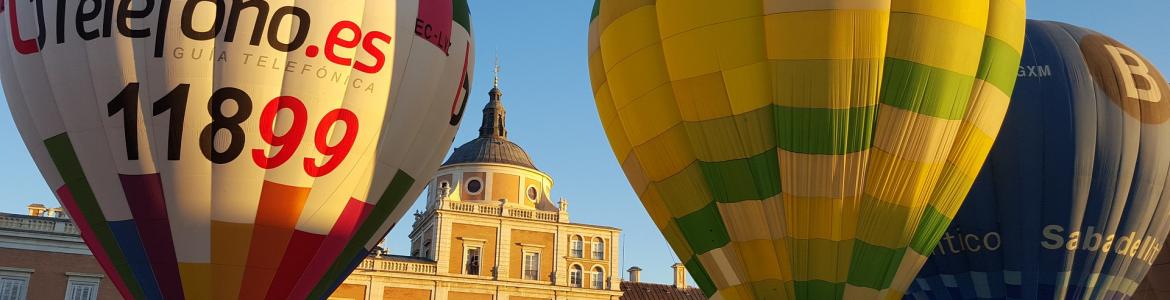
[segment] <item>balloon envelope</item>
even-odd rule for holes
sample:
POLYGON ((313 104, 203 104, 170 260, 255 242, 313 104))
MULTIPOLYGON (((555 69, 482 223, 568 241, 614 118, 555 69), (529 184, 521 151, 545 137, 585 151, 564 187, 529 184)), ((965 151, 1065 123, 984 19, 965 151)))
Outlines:
POLYGON ((964 1, 890 0, 837 1, 759 0, 701 1, 601 0, 595 5, 589 38, 589 61, 598 112, 614 153, 647 211, 706 295, 719 299, 863 299, 900 297, 963 199, 999 129, 1014 81, 1022 46, 1025 3, 1021 0, 964 1))
POLYGON ((448 150, 462 115, 474 58, 468 7, 465 0, 337 1, 7 1, 1 6, 0 67, 6 98, 21 135, 44 177, 78 225, 84 239, 123 296, 129 299, 321 299, 333 290, 405 212, 448 150))
POLYGON ((926 299, 1123 299, 1132 295, 1160 251, 1170 226, 1170 196, 1167 184, 1170 167, 1170 89, 1161 73, 1138 53, 1112 38, 1084 28, 1050 21, 1028 21, 1025 48, 1014 95, 998 140, 966 201, 916 280, 914 295, 926 299))

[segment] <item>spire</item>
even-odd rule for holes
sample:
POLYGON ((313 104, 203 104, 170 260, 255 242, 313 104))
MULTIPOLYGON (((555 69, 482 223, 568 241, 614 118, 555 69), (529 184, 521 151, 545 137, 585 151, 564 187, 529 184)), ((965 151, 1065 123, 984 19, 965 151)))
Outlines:
POLYGON ((507 131, 505 127, 506 116, 506 112, 501 100, 502 92, 499 88, 499 78, 500 70, 499 59, 497 55, 494 70, 493 87, 489 92, 489 101, 483 110, 483 118, 479 133, 479 138, 496 138, 507 139, 507 131))
POLYGON ((499 78, 500 69, 499 58, 498 53, 495 58, 495 63, 493 72, 493 88, 494 88, 498 89, 499 85, 499 81, 500 77, 499 78))

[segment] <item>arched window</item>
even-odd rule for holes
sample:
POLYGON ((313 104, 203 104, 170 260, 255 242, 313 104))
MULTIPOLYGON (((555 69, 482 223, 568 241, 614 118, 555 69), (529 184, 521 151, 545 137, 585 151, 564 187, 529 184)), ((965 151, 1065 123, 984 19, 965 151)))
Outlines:
POLYGON ((570 272, 570 285, 573 287, 581 288, 583 283, 583 268, 579 265, 572 265, 570 272))
POLYGON ((583 258, 583 241, 582 237, 578 235, 571 236, 571 241, 570 246, 571 256, 577 258, 583 258))
POLYGON ((592 249, 592 258, 598 260, 605 260, 605 244, 604 240, 599 237, 593 239, 591 247, 592 249))
POLYGON ((592 276, 592 288, 599 289, 604 289, 604 283, 605 273, 603 269, 599 266, 594 268, 592 276))

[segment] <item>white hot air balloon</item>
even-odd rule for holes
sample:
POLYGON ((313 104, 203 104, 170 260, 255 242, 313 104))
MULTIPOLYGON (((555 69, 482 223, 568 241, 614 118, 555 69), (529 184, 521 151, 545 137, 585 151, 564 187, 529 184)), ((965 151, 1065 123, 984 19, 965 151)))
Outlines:
POLYGON ((317 299, 326 297, 406 211, 414 199, 448 150, 461 119, 474 63, 469 10, 465 0, 358 1, 160 0, 27 1, 5 0, 0 7, 0 43, 3 88, 18 129, 45 179, 80 227, 83 237, 123 296, 130 299, 317 299))

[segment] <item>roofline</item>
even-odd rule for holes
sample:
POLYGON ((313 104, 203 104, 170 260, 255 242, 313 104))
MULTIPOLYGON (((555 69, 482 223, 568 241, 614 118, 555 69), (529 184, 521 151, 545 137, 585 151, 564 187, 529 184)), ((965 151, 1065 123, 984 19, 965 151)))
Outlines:
POLYGON ((591 224, 579 223, 567 222, 569 223, 560 223, 562 224, 578 226, 598 229, 602 229, 613 230, 618 232, 622 232, 622 228, 600 225, 595 225, 591 224))
POLYGON ((466 162, 464 163, 457 163, 445 165, 440 166, 437 170, 441 170, 458 167, 471 166, 484 166, 482 165, 491 166, 507 167, 519 169, 526 170, 538 173, 545 176, 550 182, 555 183, 551 175, 541 170, 512 164, 492 162, 466 162))

